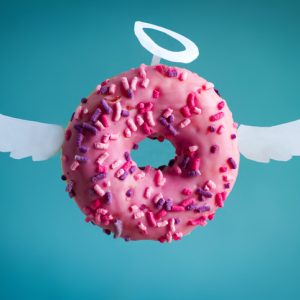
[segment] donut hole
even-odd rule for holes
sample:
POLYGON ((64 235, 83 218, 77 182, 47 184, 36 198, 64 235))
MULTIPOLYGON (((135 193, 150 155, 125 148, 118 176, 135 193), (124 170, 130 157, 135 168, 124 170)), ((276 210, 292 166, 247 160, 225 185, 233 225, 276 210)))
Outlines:
POLYGON ((151 165, 154 168, 158 168, 165 165, 167 166, 170 160, 175 157, 175 149, 173 145, 166 139, 161 143, 157 138, 153 137, 145 139, 138 144, 138 149, 131 151, 131 155, 132 159, 136 162, 140 169, 141 168, 151 165))

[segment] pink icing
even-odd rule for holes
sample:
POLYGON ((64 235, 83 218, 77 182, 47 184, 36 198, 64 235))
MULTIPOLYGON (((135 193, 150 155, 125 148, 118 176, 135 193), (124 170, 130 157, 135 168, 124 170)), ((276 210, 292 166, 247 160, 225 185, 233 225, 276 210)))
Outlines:
POLYGON ((222 207, 233 186, 238 173, 239 155, 237 140, 232 138, 236 131, 231 113, 224 99, 220 97, 211 84, 196 74, 183 69, 161 65, 155 67, 143 65, 139 68, 133 69, 103 82, 88 98, 83 100, 68 126, 66 132, 66 137, 62 150, 62 166, 64 174, 68 181, 67 190, 86 216, 86 221, 91 222, 103 228, 107 233, 113 232, 116 237, 121 237, 127 240, 157 240, 162 242, 178 240, 197 226, 205 226, 208 220, 212 220, 217 208, 222 207), (167 139, 173 144, 176 150, 175 162, 161 170, 149 166, 142 171, 130 157, 131 150, 146 137, 157 138, 161 141, 167 139))

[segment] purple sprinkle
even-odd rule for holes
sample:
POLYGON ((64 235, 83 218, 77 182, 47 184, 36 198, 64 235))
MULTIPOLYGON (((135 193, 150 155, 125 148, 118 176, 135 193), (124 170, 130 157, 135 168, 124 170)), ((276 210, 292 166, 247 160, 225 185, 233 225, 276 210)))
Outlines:
POLYGON ((236 134, 231 134, 231 139, 233 139, 231 140, 236 139, 236 134))
POLYGON ((79 148, 79 152, 84 153, 86 153, 88 149, 88 147, 83 145, 82 144, 79 148))
POLYGON ((110 204, 112 200, 112 193, 108 191, 108 192, 105 193, 103 197, 103 200, 105 204, 110 204))
POLYGON ((164 205, 165 204, 165 200, 162 198, 161 198, 155 203, 155 207, 158 209, 161 209, 164 205))
POLYGON ((66 188, 66 192, 70 193, 72 190, 74 186, 74 181, 72 180, 70 180, 67 185, 66 188))
POLYGON ((217 145, 212 145, 210 148, 210 153, 212 153, 212 154, 217 152, 218 149, 219 151, 219 146, 217 145))
POLYGON ((72 123, 75 113, 76 112, 73 112, 71 116, 70 120, 72 123))
POLYGON ((138 150, 139 146, 138 144, 134 144, 133 147, 134 150, 138 150))
POLYGON ((114 238, 119 238, 121 236, 123 229, 123 225, 121 220, 116 220, 115 219, 114 224, 115 229, 114 238))
POLYGON ((84 131, 83 130, 82 124, 78 124, 80 123, 76 124, 73 126, 76 131, 80 132, 84 131))
POLYGON ((168 69, 167 73, 166 73, 168 77, 177 77, 177 70, 175 69, 168 69))
POLYGON ((180 220, 177 216, 175 219, 175 225, 178 225, 180 222, 180 220))
POLYGON ((211 198, 213 195, 211 192, 200 188, 197 188, 195 191, 195 193, 199 195, 207 198, 211 198))
POLYGON ((94 112, 90 119, 91 121, 95 123, 98 119, 102 112, 98 107, 94 112))
POLYGON ((129 173, 132 174, 136 171, 137 167, 135 166, 131 166, 129 170, 129 173))
POLYGON ((86 163, 88 160, 88 158, 84 156, 79 155, 75 155, 74 159, 79 162, 82 163, 86 163))
POLYGON ((178 132, 171 124, 168 124, 167 127, 171 133, 171 134, 175 136, 179 133, 178 132))
POLYGON ((167 127, 168 125, 168 124, 167 120, 163 117, 161 117, 163 116, 159 117, 159 121, 163 126, 167 127))
POLYGON ((187 205, 185 208, 186 212, 187 211, 195 210, 197 207, 197 205, 193 204, 189 204, 191 205, 187 205))
POLYGON ((130 161, 130 155, 128 151, 127 151, 125 152, 124 153, 124 157, 126 161, 130 161))
POLYGON ((195 209, 196 212, 201 213, 205 212, 210 211, 210 207, 206 205, 202 206, 200 206, 195 209))
POLYGON ((128 189, 126 192, 126 196, 129 197, 131 197, 133 194, 133 189, 128 189))
POLYGON ((187 176, 190 177, 192 177, 200 175, 200 172, 195 170, 190 170, 187 172, 187 176))
POLYGON ((100 180, 102 180, 106 177, 106 173, 104 172, 100 172, 102 173, 99 173, 93 176, 91 179, 92 182, 95 183, 100 180))
POLYGON ((171 114, 167 119, 167 120, 169 123, 173 123, 175 119, 175 118, 173 114, 171 114))
POLYGON ((133 96, 133 91, 130 89, 129 89, 126 91, 127 95, 128 98, 132 98, 133 96))
POLYGON ((128 117, 129 115, 129 111, 124 109, 122 109, 121 114, 122 117, 128 117))
POLYGON ((108 114, 112 113, 112 109, 108 104, 105 99, 101 99, 100 102, 101 105, 105 113, 108 114))
POLYGON ((108 90, 108 87, 106 86, 102 87, 101 86, 100 92, 102 95, 105 94, 107 94, 108 90))
POLYGON ((76 143, 77 147, 80 147, 84 138, 84 135, 80 132, 79 131, 76 137, 76 143))
POLYGON ((215 132, 215 128, 213 126, 209 126, 208 129, 210 132, 215 132))
POLYGON ((190 159, 188 156, 185 156, 180 164, 179 163, 180 168, 184 170, 184 168, 185 170, 187 166, 190 159))
POLYGON ((87 103, 88 99, 86 98, 82 98, 81 100, 81 104, 82 102, 83 104, 87 103))
POLYGON ((88 123, 84 122, 82 125, 82 127, 94 135, 96 135, 97 131, 97 128, 93 126, 88 123))
POLYGON ((118 178, 121 180, 125 180, 128 175, 128 173, 126 170, 123 175, 122 173, 122 175, 118 178))
POLYGON ((171 199, 167 199, 164 204, 164 209, 167 211, 171 211, 173 205, 173 201, 171 199))
POLYGON ((228 158, 227 162, 231 169, 236 169, 237 167, 237 165, 233 158, 229 157, 231 158, 228 158))
POLYGON ((225 189, 230 189, 230 183, 225 183, 224 186, 225 189))

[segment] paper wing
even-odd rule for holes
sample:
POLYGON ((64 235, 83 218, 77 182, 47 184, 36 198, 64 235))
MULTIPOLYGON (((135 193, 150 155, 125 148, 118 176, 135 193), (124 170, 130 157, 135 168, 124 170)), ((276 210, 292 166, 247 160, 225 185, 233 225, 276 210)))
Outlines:
POLYGON ((31 156, 33 161, 37 161, 46 160, 58 152, 64 140, 64 128, 58 125, 55 125, 42 123, 13 118, 0 114, 0 152, 10 152, 10 156, 16 159, 20 159, 31 156))
POLYGON ((238 137, 239 149, 242 155, 251 160, 268 163, 271 159, 281 161, 287 161, 294 156, 300 156, 300 119, 295 121, 270 127, 261 127, 241 125, 238 130, 238 137))

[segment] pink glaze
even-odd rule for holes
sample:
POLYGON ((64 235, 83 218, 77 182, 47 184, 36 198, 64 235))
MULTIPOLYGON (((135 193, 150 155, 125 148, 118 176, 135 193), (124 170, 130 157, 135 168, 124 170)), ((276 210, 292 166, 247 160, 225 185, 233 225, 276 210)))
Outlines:
POLYGON ((232 115, 225 101, 215 91, 212 84, 192 72, 176 67, 142 65, 140 68, 131 70, 103 82, 88 98, 83 100, 76 112, 81 111, 86 113, 76 113, 66 129, 66 136, 62 151, 62 166, 64 175, 67 179, 67 191, 76 201, 81 210, 86 216, 86 220, 103 228, 106 233, 112 232, 115 237, 121 237, 127 240, 156 240, 162 242, 169 242, 180 239, 198 226, 205 226, 208 220, 212 220, 217 208, 222 207, 232 188, 238 173, 239 155, 237 140, 231 138, 236 132, 232 115), (130 157, 131 150, 146 137, 156 138, 161 141, 167 138, 176 149, 176 159, 162 170, 158 170, 150 166, 142 171, 130 157))

